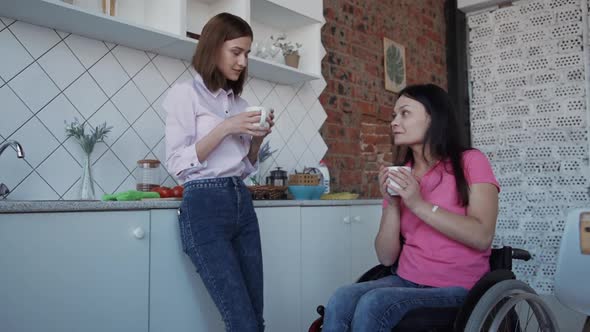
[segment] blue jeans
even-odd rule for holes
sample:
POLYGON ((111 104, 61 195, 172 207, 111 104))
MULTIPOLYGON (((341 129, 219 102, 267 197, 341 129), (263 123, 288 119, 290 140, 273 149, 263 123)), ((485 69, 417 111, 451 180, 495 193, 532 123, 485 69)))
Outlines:
POLYGON ((252 202, 251 195, 240 178, 234 177, 227 177, 192 181, 185 183, 179 219, 180 231, 184 252, 189 256, 209 293, 221 314, 227 331, 256 332, 264 330, 263 309, 263 272, 259 226, 252 202))
POLYGON ((456 307, 462 304, 468 292, 464 287, 435 288, 417 284, 402 278, 395 274, 376 280, 353 284, 339 288, 333 295, 326 306, 322 332, 364 331, 369 332, 389 331, 398 324, 406 313, 414 309, 426 307, 456 307))

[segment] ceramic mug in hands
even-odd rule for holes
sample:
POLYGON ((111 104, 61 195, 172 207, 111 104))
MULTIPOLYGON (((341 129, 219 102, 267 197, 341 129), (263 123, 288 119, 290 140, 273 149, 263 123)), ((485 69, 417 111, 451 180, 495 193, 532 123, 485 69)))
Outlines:
MULTIPOLYGON (((401 169, 405 169, 409 172, 411 172, 411 167, 407 166, 391 166, 387 168, 389 172, 401 169)), ((388 182, 392 187, 396 188, 400 188, 399 184, 392 179, 388 177, 388 182)), ((388 193, 392 196, 397 196, 400 194, 395 191, 389 187, 387 189, 388 193)))
POLYGON ((271 112, 268 108, 261 106, 251 106, 246 108, 246 111, 251 112, 261 111, 260 112, 260 120, 258 124, 257 125, 262 127, 265 128, 269 128, 269 123, 267 122, 267 118, 268 118, 271 112))

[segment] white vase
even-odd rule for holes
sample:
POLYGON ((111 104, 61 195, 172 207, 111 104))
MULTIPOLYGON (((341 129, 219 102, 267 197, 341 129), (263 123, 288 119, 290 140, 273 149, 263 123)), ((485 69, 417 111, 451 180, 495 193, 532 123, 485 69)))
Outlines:
POLYGON ((81 184, 80 199, 83 200, 95 200, 95 194, 92 176, 91 165, 90 154, 87 154, 84 160, 83 168, 83 172, 81 180, 81 184))

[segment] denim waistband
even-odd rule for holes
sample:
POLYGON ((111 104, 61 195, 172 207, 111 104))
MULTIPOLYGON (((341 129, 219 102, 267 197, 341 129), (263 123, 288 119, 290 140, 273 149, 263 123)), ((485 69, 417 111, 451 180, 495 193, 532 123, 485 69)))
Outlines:
POLYGON ((193 180, 183 184, 185 190, 189 189, 198 188, 213 188, 234 187, 238 187, 245 186, 244 182, 239 177, 236 176, 232 177, 228 177, 214 178, 193 180))

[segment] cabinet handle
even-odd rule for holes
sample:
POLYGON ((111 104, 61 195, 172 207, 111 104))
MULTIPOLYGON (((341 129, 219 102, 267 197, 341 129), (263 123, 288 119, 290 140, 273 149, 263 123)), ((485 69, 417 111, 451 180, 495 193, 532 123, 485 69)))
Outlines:
POLYGON ((133 235, 138 239, 143 239, 145 237, 145 233, 143 229, 141 227, 137 227, 137 228, 133 230, 133 235))
POLYGON ((345 216, 343 220, 345 224, 349 224, 351 223, 350 218, 349 216, 345 216))
POLYGON ((359 223, 361 222, 361 217, 359 216, 355 216, 353 219, 354 222, 359 223))

